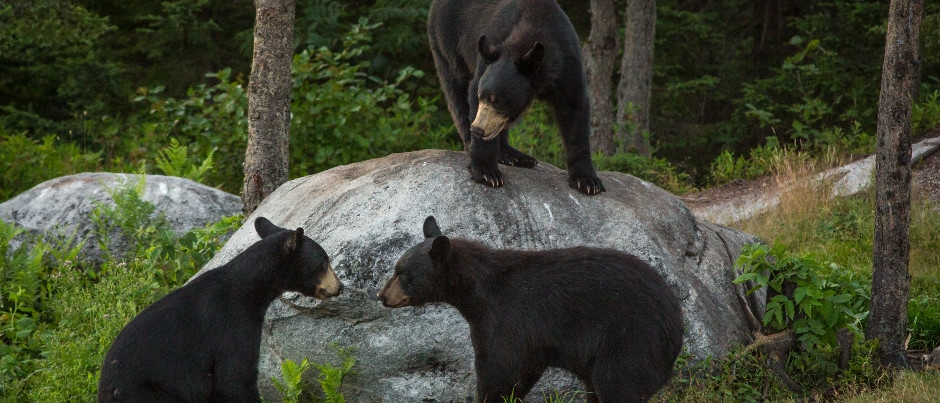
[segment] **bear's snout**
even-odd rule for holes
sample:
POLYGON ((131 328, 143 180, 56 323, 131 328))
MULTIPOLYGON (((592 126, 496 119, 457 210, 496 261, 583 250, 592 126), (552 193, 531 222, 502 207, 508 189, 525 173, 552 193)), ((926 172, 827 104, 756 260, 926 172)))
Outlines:
POLYGON ((395 308, 403 307, 409 305, 411 300, 410 296, 406 294, 401 286, 399 276, 395 274, 387 283, 376 295, 377 299, 386 307, 395 308))
POLYGON ((331 267, 328 267, 327 272, 323 274, 318 285, 317 286, 313 296, 318 299, 323 300, 339 295, 344 287, 343 283, 339 279, 331 267))
POLYGON ((477 113, 471 125, 471 133, 476 136, 486 141, 493 139, 509 126, 509 119, 498 112, 494 107, 482 101, 479 105, 477 113))

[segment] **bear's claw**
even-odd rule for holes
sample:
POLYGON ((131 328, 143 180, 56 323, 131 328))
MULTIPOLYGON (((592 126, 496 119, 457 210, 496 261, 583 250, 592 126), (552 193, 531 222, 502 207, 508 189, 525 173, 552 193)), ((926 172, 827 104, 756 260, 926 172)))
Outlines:
POLYGON ((582 193, 589 195, 596 195, 607 190, 606 189, 599 178, 595 177, 586 178, 583 177, 579 178, 569 178, 569 186, 577 190, 582 193))
POLYGON ((504 145, 500 151, 499 163, 509 166, 513 166, 527 168, 532 168, 536 166, 538 162, 535 158, 528 155, 511 147, 504 145))
POLYGON ((498 168, 483 168, 477 167, 472 164, 468 166, 472 179, 476 182, 490 187, 497 188, 503 186, 503 176, 501 172, 498 168))

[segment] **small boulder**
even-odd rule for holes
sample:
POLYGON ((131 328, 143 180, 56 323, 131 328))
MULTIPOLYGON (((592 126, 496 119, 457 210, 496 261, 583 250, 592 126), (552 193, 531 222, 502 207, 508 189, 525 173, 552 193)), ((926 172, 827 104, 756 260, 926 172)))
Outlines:
MULTIPOLYGON (((73 236, 75 242, 87 239, 81 253, 82 259, 94 263, 101 263, 104 257, 95 237, 96 224, 90 215, 98 203, 114 203, 110 193, 126 185, 134 186, 140 179, 140 175, 115 173, 82 173, 48 180, 5 202, 0 205, 0 220, 15 224, 27 230, 16 239, 11 247, 15 248, 32 236, 40 236, 50 239, 66 239, 73 236)), ((171 228, 180 235, 190 230, 241 212, 242 202, 239 197, 184 178, 156 175, 146 175, 142 199, 155 205, 155 214, 163 214, 171 228)), ((130 247, 115 231, 109 236, 116 241, 111 244, 111 253, 121 257, 130 247)))

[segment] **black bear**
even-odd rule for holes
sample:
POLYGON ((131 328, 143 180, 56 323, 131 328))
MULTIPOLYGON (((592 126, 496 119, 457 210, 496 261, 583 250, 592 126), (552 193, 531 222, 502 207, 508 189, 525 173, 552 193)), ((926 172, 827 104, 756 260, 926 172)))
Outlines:
POLYGON ((102 366, 97 398, 99 402, 154 402, 161 401, 212 402, 259 402, 260 398, 257 383, 260 342, 265 312, 271 302, 287 290, 322 299, 337 296, 344 287, 331 268, 327 254, 316 242, 304 236, 302 227, 292 231, 277 227, 265 218, 259 216, 253 225, 261 239, 223 266, 205 273, 146 308, 126 325, 109 349, 102 366))
POLYGON ((656 270, 635 256, 614 250, 582 247, 541 251, 496 250, 475 241, 444 237, 433 217, 427 217, 423 229, 426 240, 406 251, 396 264, 394 274, 376 296, 385 306, 394 308, 443 302, 454 306, 468 322, 475 358, 478 402, 502 402, 505 396, 524 397, 549 365, 571 371, 584 382, 588 402, 623 402, 646 401, 665 384, 672 374, 672 366, 681 350, 684 328, 679 300, 656 270))
POLYGON ((586 194, 597 194, 606 190, 594 170, 590 149, 590 107, 582 63, 579 39, 570 21, 555 0, 436 0, 431 3, 427 27, 433 58, 452 118, 471 160, 468 168, 474 181, 493 187, 502 187, 503 179, 497 163, 514 166, 535 167, 537 160, 508 145, 508 128, 524 114, 534 97, 551 103, 567 155, 568 185, 586 194))

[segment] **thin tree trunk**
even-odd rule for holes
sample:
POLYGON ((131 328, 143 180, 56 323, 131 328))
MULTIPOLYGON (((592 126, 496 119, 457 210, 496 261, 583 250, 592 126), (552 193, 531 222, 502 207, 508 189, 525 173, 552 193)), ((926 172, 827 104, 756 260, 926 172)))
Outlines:
POLYGON ((618 87, 617 131, 627 151, 633 151, 642 156, 651 156, 651 151, 648 137, 649 129, 649 119, 656 12, 656 0, 628 0, 626 10, 626 25, 624 41, 624 51, 621 67, 621 77, 618 87))
POLYGON ((873 256, 872 298, 868 323, 865 334, 867 339, 879 339, 878 352, 883 364, 898 367, 906 367, 905 342, 907 331, 907 309, 910 280, 908 272, 909 258, 910 191, 911 171, 911 106, 920 84, 920 57, 918 49, 919 26, 923 15, 923 0, 891 0, 878 115, 876 165, 876 209, 873 256))
POLYGON ((291 77, 291 62, 293 47, 293 22, 295 14, 295 0, 255 0, 256 13, 252 67, 248 89, 248 141, 244 166, 244 185, 242 193, 245 215, 250 215, 265 198, 288 179, 290 111, 292 82, 291 77))
POLYGON ((591 143, 594 150, 609 156, 616 152, 614 142, 614 112, 612 92, 612 81, 618 50, 618 31, 615 5, 613 0, 591 0, 590 4, 591 20, 591 28, 590 35, 583 48, 583 57, 590 101, 592 110, 591 117, 591 143))

